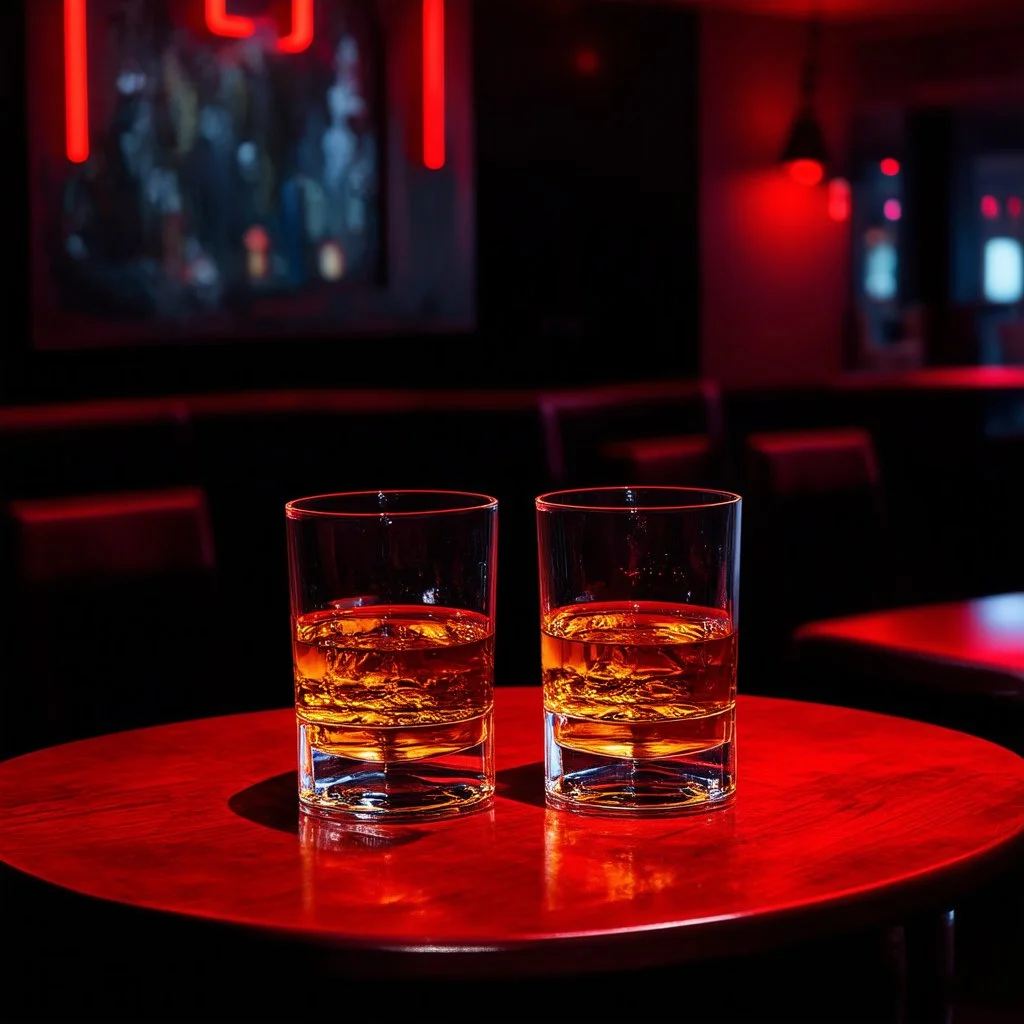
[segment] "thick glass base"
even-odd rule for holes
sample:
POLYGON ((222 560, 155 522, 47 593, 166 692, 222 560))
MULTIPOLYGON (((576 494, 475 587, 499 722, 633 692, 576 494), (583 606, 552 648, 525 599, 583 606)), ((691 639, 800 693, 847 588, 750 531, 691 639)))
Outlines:
POLYGON ((545 712, 545 793, 547 806, 582 814, 598 814, 622 816, 652 816, 704 812, 729 805, 736 795, 736 759, 734 722, 729 723, 722 741, 709 746, 643 759, 614 756, 592 750, 578 750, 559 744, 560 723, 558 714, 545 712))
MULTIPOLYGON (((486 808, 494 802, 494 771, 492 712, 488 712, 475 731, 480 740, 472 746, 452 751, 433 751, 429 757, 384 762, 358 759, 317 748, 312 742, 314 730, 302 721, 298 722, 299 800, 303 811, 325 817, 370 821, 418 821, 456 816, 486 808)), ((387 743, 382 741, 379 748, 386 749, 387 743)))

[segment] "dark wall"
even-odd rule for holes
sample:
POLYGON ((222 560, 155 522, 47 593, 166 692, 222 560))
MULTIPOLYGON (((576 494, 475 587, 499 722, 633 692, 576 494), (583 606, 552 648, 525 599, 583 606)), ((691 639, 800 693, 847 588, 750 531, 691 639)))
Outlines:
POLYGON ((580 378, 696 374, 698 365, 697 27, 695 14, 666 7, 601 3, 560 3, 549 0, 486 0, 476 5, 476 68, 480 254, 478 307, 483 335, 513 342, 525 338, 539 361, 571 352, 573 384, 580 378), (613 343, 607 364, 595 359, 589 346, 596 339, 613 343), (636 360, 637 345, 657 353, 658 367, 636 360))
MULTIPOLYGON (((697 234, 697 16, 655 5, 544 0, 475 0, 472 10, 475 97, 478 311, 477 330, 377 336, 368 344, 353 336, 313 340, 296 337, 250 342, 200 343, 40 352, 31 348, 23 267, 5 281, 7 330, 0 346, 0 402, 25 402, 275 387, 542 387, 696 374, 699 360, 697 234), (599 340, 612 346, 598 355, 592 346, 599 340)), ((5 35, 8 96, 17 96, 23 74, 24 49, 13 21, 5 35)), ((13 3, 2 12, 5 20, 17 18, 13 3)), ((27 245, 27 219, 17 246, 27 245)), ((24 174, 24 153, 15 168, 24 174)), ((11 137, 24 135, 24 122, 11 137)))

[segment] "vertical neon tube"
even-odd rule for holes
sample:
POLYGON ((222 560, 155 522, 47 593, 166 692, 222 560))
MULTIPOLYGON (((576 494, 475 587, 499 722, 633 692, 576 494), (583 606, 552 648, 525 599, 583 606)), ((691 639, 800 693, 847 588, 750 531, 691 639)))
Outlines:
POLYGON ((65 0, 64 7, 65 100, 66 114, 66 151, 69 162, 82 163, 89 159, 90 148, 86 0, 65 0))
POLYGON ((292 0, 292 25, 289 35, 279 40, 277 45, 279 52, 290 53, 299 53, 305 51, 311 44, 314 38, 314 0, 292 0))
POLYGON ((422 14, 423 66, 423 162, 428 169, 437 170, 444 166, 446 157, 445 146, 445 35, 444 0, 423 0, 422 14))

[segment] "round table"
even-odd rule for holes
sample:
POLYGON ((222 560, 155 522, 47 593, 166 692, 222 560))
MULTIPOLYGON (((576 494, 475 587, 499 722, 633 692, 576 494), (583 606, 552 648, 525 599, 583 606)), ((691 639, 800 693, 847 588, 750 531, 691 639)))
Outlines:
POLYGON ((300 815, 296 795, 294 719, 290 708, 192 721, 95 738, 33 752, 0 764, 0 861, 40 881, 101 902, 152 911, 157 920, 211 922, 229 926, 229 934, 263 935, 296 950, 339 978, 519 978, 638 969, 739 954, 837 931, 893 923, 922 911, 943 909, 997 867, 1024 835, 1024 758, 985 740, 929 724, 864 711, 767 697, 740 696, 738 708, 738 790, 733 807, 671 818, 582 817, 544 807, 542 783, 542 718, 540 688, 501 688, 496 693, 497 796, 494 807, 462 818, 414 825, 336 824, 300 815))
POLYGON ((865 677, 875 673, 886 679, 894 676, 923 691, 940 690, 976 694, 1005 702, 1004 707, 1024 701, 1024 592, 1010 592, 950 601, 884 609, 806 623, 796 630, 795 639, 799 651, 806 645, 827 646, 834 652, 834 662, 853 659, 865 677))
POLYGON ((888 608, 805 623, 794 631, 791 648, 791 697, 811 697, 826 690, 831 703, 914 717, 967 731, 1024 754, 1024 592, 1006 592, 950 601, 888 608))

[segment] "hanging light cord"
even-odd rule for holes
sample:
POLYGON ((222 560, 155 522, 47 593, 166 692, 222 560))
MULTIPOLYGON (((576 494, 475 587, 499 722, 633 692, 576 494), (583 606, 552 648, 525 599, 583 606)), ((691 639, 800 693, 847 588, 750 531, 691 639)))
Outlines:
POLYGON ((812 104, 817 84, 818 68, 821 34, 821 18, 816 14, 811 17, 809 24, 807 52, 802 73, 801 86, 801 94, 803 106, 808 109, 812 104))

